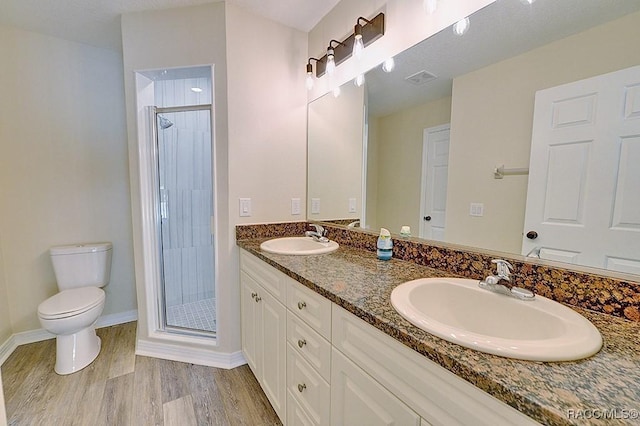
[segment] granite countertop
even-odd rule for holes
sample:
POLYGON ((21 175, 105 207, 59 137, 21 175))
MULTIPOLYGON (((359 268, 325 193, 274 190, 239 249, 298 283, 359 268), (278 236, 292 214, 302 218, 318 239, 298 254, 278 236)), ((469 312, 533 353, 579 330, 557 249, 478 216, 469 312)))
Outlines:
POLYGON ((402 260, 378 261, 374 253, 345 246, 330 254, 311 256, 287 256, 262 252, 258 245, 267 239, 238 240, 238 245, 320 294, 457 375, 525 414, 546 425, 589 424, 640 424, 640 323, 578 308, 573 308, 591 321, 602 334, 604 345, 600 352, 585 360, 555 363, 514 360, 480 352, 445 341, 414 326, 399 315, 390 304, 390 292, 398 285, 410 280, 423 277, 453 276, 452 274, 402 260))

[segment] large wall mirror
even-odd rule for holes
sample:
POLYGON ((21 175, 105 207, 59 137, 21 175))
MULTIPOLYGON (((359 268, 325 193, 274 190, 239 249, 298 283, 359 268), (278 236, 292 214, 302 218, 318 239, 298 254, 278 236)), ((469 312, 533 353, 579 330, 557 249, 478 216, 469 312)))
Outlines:
POLYGON ((460 37, 448 28, 396 56, 394 70, 388 74, 378 67, 367 72, 363 88, 347 82, 337 97, 330 93, 309 104, 308 220, 355 222, 373 232, 383 226, 398 234, 402 226, 409 226, 416 237, 640 275, 640 48, 640 2, 636 0, 538 0, 531 4, 517 0, 499 0, 472 15, 468 32, 460 37))

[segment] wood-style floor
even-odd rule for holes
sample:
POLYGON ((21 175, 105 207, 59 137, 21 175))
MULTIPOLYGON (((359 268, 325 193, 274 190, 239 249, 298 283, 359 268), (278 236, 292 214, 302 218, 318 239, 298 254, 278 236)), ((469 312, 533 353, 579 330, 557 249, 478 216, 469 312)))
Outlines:
POLYGON ((96 330, 102 341, 102 349, 97 359, 88 367, 72 375, 60 376, 54 372, 55 356, 55 339, 19 346, 1 367, 9 425, 40 425, 135 426, 158 425, 172 426, 209 425, 277 425, 281 424, 251 371, 246 365, 232 370, 226 370, 134 355, 136 322, 96 330))

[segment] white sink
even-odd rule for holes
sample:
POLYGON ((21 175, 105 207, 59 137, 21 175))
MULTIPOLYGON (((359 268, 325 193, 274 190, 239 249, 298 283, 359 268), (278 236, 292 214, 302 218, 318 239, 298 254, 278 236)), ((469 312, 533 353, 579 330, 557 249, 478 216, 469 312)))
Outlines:
POLYGON ((538 295, 533 300, 525 301, 479 288, 477 280, 454 278, 424 278, 407 282, 396 287, 391 294, 391 303, 398 313, 414 325, 445 340, 486 353, 523 360, 542 361, 568 361, 586 358, 598 352, 602 346, 602 338, 595 326, 575 311, 559 303, 538 295))
POLYGON ((311 237, 285 237, 268 240, 264 242, 260 245, 260 249, 269 253, 289 255, 311 255, 328 253, 337 250, 339 246, 335 241, 330 241, 326 243, 323 243, 316 241, 311 237))

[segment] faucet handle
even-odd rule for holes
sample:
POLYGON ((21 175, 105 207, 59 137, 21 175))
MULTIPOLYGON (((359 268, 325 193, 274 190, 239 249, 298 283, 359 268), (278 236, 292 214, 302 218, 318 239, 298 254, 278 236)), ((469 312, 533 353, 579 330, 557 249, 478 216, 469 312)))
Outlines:
POLYGON ((315 232, 320 236, 326 236, 327 232, 321 225, 315 224, 312 224, 314 223, 308 225, 314 228, 315 228, 315 232))
POLYGON ((497 265, 497 272, 498 276, 508 281, 510 281, 510 275, 513 269, 513 267, 508 261, 501 259, 494 259, 491 261, 497 265))

